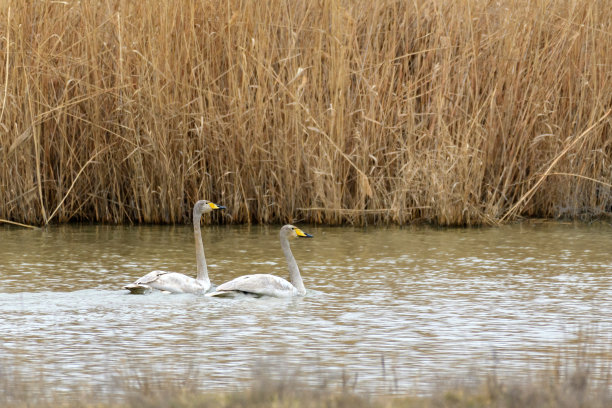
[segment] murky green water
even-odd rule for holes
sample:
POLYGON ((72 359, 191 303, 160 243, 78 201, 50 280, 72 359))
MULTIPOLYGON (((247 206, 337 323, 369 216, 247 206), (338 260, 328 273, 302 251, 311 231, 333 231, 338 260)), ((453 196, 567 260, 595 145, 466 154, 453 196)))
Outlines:
MULTIPOLYGON (((42 232, 0 227, 0 364, 11 364, 22 372, 40 374, 50 383, 68 387, 73 383, 106 384, 116 372, 147 370, 184 373, 195 367, 208 389, 228 389, 244 386, 257 367, 264 366, 279 373, 298 369, 303 375, 319 378, 320 374, 351 373, 362 388, 402 391, 417 389, 442 379, 495 370, 510 375, 524 375, 550 367, 555 358, 576 349, 579 330, 590 330, 589 349, 602 365, 611 364, 612 312, 612 226, 604 223, 589 226, 573 224, 529 224, 491 229, 368 228, 328 228, 301 226, 316 238, 291 242, 309 293, 303 298, 285 300, 261 298, 215 299, 192 295, 128 295, 120 288, 153 269, 166 269, 195 276, 194 242, 191 227, 60 226, 42 232)), ((212 282, 221 283, 244 273, 273 273, 286 277, 286 269, 278 241, 278 227, 204 227, 204 241, 212 282)))

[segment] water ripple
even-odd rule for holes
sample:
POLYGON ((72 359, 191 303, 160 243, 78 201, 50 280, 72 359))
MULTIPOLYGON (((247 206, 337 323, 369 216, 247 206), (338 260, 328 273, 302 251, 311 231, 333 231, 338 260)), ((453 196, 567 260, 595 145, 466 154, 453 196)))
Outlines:
MULTIPOLYGON (((531 369, 547 369, 561 351, 575 349, 579 331, 594 326, 591 351, 598 354, 608 346, 612 331, 612 286, 610 282, 612 235, 606 225, 580 226, 562 224, 546 226, 513 226, 496 229, 446 230, 419 228, 304 228, 316 238, 292 243, 309 292, 305 298, 278 299, 242 297, 234 300, 156 293, 145 296, 128 296, 120 287, 151 270, 162 269, 195 275, 192 233, 188 227, 134 227, 70 226, 53 228, 42 233, 8 228, 0 229, 2 245, 0 260, 0 357, 14 361, 19 368, 63 384, 87 381, 103 383, 122 370, 146 367, 171 373, 195 364, 204 375, 205 386, 212 389, 239 387, 260 365, 271 364, 283 369, 294 368, 319 379, 321 371, 358 373, 361 385, 375 389, 388 387, 388 377, 392 371, 397 392, 440 378, 461 376, 476 367, 523 375, 531 369)), ((273 273, 286 277, 286 267, 274 228, 216 227, 203 230, 212 281, 219 283, 245 273, 273 273)))

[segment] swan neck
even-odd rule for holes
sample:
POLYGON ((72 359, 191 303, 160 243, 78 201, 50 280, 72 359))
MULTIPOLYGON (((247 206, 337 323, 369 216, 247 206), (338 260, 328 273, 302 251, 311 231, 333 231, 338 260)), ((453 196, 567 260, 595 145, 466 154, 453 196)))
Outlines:
POLYGON ((287 262, 290 276, 290 280, 293 286, 297 289, 300 294, 305 294, 306 291, 298 266, 290 248, 289 242, 286 236, 281 235, 280 242, 281 240, 281 246, 287 262))
POLYGON ((193 220, 196 251, 197 269, 197 280, 206 282, 210 283, 205 256, 203 242, 201 233, 200 224, 201 215, 194 213, 193 220))

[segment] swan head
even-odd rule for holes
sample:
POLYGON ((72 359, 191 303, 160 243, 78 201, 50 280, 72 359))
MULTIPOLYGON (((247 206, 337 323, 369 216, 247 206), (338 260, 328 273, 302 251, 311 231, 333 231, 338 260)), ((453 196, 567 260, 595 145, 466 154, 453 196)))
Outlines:
POLYGON ((210 201, 206 200, 198 200, 194 206, 194 211, 193 209, 194 216, 200 216, 206 213, 211 212, 215 210, 225 209, 226 207, 218 205, 210 201))
POLYGON ((309 234, 304 232, 299 228, 289 224, 282 226, 280 233, 282 237, 283 236, 284 236, 288 238, 312 238, 313 236, 309 234))

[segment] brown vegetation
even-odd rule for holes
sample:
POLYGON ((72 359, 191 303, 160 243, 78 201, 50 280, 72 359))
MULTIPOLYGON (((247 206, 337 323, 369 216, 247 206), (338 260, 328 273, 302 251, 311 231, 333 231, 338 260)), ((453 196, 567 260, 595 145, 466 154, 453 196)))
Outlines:
POLYGON ((426 221, 446 226, 495 223, 519 216, 553 217, 608 214, 612 212, 612 10, 608 1, 551 0, 285 1, 100 0, 32 1, 0 1, 0 219, 39 224, 77 220, 109 222, 184 222, 197 199, 208 198, 229 207, 222 222, 283 222, 297 219, 320 223, 365 223, 426 221))
POLYGON ((277 408, 313 408, 317 407, 340 408, 502 408, 599 408, 610 407, 612 403, 608 382, 595 384, 588 370, 574 370, 566 376, 556 375, 534 379, 531 384, 526 383, 508 384, 491 375, 483 381, 470 380, 478 384, 438 390, 431 395, 372 395, 356 391, 347 383, 333 384, 305 385, 292 376, 282 380, 256 379, 251 386, 238 391, 204 391, 200 389, 201 374, 184 375, 180 378, 173 378, 164 373, 131 374, 127 377, 116 377, 114 386, 105 390, 84 384, 69 391, 58 392, 40 379, 26 380, 20 376, 0 370, 0 405, 5 408, 48 407, 116 408, 146 407, 205 408, 242 408, 246 407, 277 408))

